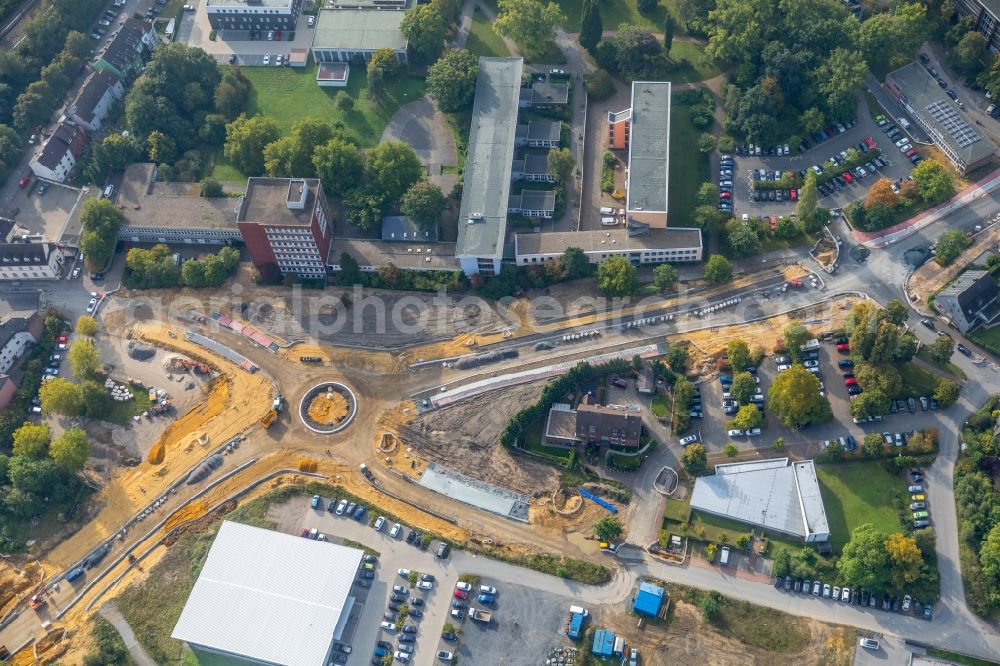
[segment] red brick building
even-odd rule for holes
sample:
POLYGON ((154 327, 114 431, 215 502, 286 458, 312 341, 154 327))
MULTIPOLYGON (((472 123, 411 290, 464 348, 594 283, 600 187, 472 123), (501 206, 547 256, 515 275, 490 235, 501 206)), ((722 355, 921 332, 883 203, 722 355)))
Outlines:
POLYGON ((325 278, 331 248, 332 224, 328 205, 319 179, 249 178, 246 192, 239 205, 237 215, 238 228, 254 264, 265 278, 290 274, 309 279, 325 278))

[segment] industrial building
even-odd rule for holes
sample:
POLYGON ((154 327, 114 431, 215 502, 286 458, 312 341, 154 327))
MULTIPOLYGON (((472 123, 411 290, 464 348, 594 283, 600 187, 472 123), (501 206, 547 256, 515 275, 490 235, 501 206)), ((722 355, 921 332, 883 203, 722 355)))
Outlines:
POLYGON ((937 147, 941 150, 960 172, 966 173, 990 161, 996 151, 996 147, 986 136, 967 121, 967 116, 921 64, 913 62, 888 74, 885 80, 885 88, 890 95, 932 139, 937 147))
POLYGON ((813 460, 789 463, 788 457, 750 462, 715 465, 715 476, 700 477, 696 480, 690 503, 691 509, 723 517, 800 538, 807 543, 828 541, 830 532, 813 460))
POLYGON ((187 643, 197 655, 211 659, 220 657, 228 662, 288 666, 324 666, 332 661, 333 642, 341 640, 355 600, 351 590, 364 551, 353 548, 224 521, 170 637, 187 643))

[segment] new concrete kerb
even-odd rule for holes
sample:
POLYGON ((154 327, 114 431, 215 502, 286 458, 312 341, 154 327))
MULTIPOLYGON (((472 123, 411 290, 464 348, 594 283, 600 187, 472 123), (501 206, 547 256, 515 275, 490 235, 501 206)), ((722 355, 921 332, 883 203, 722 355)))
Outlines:
POLYGON ((357 402, 355 394, 348 386, 336 381, 326 381, 311 387, 303 396, 299 405, 299 418, 308 429, 318 434, 328 435, 337 433, 345 428, 352 422, 357 410, 357 402), (313 422, 308 416, 308 409, 310 402, 321 394, 326 392, 330 388, 341 393, 348 401, 348 413, 344 419, 333 427, 323 427, 313 422))

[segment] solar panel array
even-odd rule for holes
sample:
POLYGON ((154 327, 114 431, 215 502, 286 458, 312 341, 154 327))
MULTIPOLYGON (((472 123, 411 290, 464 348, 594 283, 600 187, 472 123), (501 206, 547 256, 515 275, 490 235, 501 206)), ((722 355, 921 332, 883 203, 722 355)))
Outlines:
POLYGON ((951 136, 960 148, 965 148, 982 139, 982 136, 960 117, 953 105, 949 104, 946 100, 941 99, 928 104, 926 108, 932 116, 951 136))

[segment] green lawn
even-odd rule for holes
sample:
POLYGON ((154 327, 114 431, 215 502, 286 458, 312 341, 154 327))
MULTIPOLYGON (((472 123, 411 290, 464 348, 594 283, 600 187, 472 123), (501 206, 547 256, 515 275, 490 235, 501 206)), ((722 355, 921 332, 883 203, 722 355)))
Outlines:
POLYGON ((134 399, 126 402, 113 402, 110 411, 101 419, 109 422, 121 425, 127 424, 133 416, 142 414, 151 404, 148 399, 148 392, 129 386, 129 390, 133 393, 134 399))
MULTIPOLYGON (((927 346, 922 346, 917 355, 917 357, 926 362, 943 371, 962 379, 966 379, 967 377, 965 373, 959 367, 949 361, 943 365, 939 364, 930 357, 927 346)), ((1000 337, 998 337, 998 341, 1000 341, 1000 337)))
POLYGON ((668 414, 668 399, 666 395, 658 393, 653 395, 651 403, 651 411, 655 417, 666 417, 668 414))
POLYGON ((725 535, 725 543, 734 544, 738 537, 743 534, 748 534, 752 530, 749 525, 725 518, 696 511, 691 511, 689 534, 693 537, 707 541, 722 543, 725 535))
POLYGON ((935 373, 910 362, 899 367, 899 371, 902 378, 902 388, 898 397, 903 398, 911 397, 930 396, 934 392, 940 377, 935 373))
POLYGON ((761 253, 794 248, 805 246, 813 246, 817 242, 818 238, 810 234, 801 234, 789 239, 781 238, 767 233, 761 239, 761 253))
POLYGON ((957 664, 961 664, 967 666, 998 666, 996 662, 985 660, 960 654, 934 648, 928 648, 926 653, 930 656, 946 659, 957 664))
POLYGON ((995 327, 991 329, 978 329, 968 337, 988 350, 997 355, 1000 355, 1000 327, 995 327))
MULTIPOLYGON (((661 2, 655 10, 647 15, 640 14, 636 8, 636 0, 603 0, 599 3, 603 26, 604 30, 615 30, 623 23, 648 27, 657 33, 661 33, 668 8, 674 16, 678 26, 678 33, 682 30, 682 21, 672 2, 661 2)), ((557 0, 560 7, 566 19, 561 26, 567 31, 574 33, 579 32, 584 3, 580 0, 557 0)))
POLYGON ((559 459, 554 462, 560 462, 568 458, 570 449, 558 447, 552 447, 544 445, 542 441, 545 422, 545 418, 543 417, 530 426, 525 433, 525 449, 534 453, 559 459))
POLYGON ((710 79, 715 77, 722 73, 716 65, 704 57, 704 44, 700 42, 680 41, 675 39, 671 47, 670 60, 678 64, 683 58, 689 64, 683 67, 677 67, 671 70, 668 76, 669 80, 674 83, 685 83, 710 79))
POLYGON ((402 105, 420 98, 426 92, 423 79, 412 78, 402 74, 386 83, 382 104, 375 104, 370 100, 367 91, 367 76, 364 68, 352 66, 348 86, 344 89, 318 87, 315 81, 317 66, 313 63, 304 68, 254 67, 243 68, 243 72, 252 82, 253 90, 247 111, 248 115, 261 114, 273 118, 282 130, 287 132, 296 121, 306 117, 315 117, 334 123, 343 122, 346 133, 364 147, 372 147, 379 142, 383 129, 395 111, 402 105), (334 98, 339 90, 346 90, 355 101, 354 110, 344 114, 334 106, 334 98))
POLYGON ((680 160, 675 159, 671 169, 668 190, 670 217, 670 226, 687 227, 693 226, 693 212, 696 206, 695 196, 700 185, 709 180, 708 157, 698 150, 697 141, 700 133, 691 123, 688 105, 674 105, 671 114, 670 143, 670 155, 682 156, 680 160))
POLYGON ((892 504, 893 491, 900 488, 901 481, 887 472, 880 463, 868 462, 816 466, 831 535, 831 544, 835 552, 839 553, 850 538, 851 531, 859 525, 870 522, 879 530, 890 533, 901 529, 898 516, 892 504))
POLYGON ((505 57, 510 55, 509 50, 503 40, 495 33, 489 20, 483 12, 477 8, 474 12, 471 30, 466 45, 466 49, 479 56, 492 57, 505 57))
POLYGON ((690 506, 688 501, 670 498, 667 498, 664 512, 664 519, 686 524, 690 517, 691 511, 690 506))

